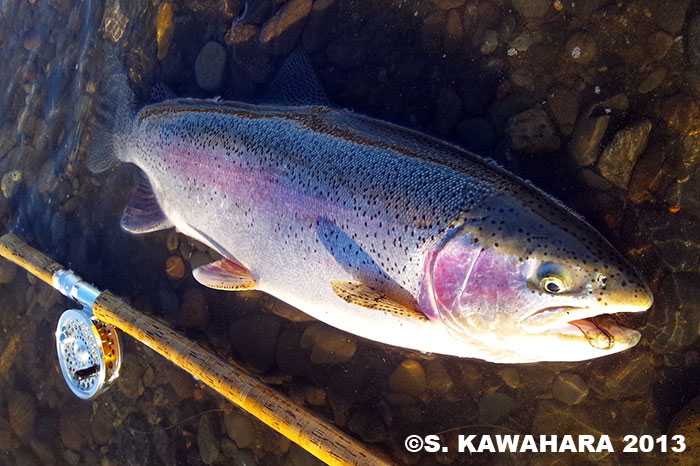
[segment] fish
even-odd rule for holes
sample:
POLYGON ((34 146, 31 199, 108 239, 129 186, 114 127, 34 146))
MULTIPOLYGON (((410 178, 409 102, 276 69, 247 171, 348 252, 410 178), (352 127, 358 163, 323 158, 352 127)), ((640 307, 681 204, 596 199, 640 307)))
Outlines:
POLYGON ((126 77, 114 79, 95 120, 94 144, 89 165, 94 172, 104 171, 118 162, 135 164, 144 174, 121 218, 122 229, 138 235, 172 227, 216 250, 223 258, 192 270, 196 281, 217 290, 261 290, 334 327, 369 340, 422 352, 508 363, 587 360, 620 352, 638 344, 640 333, 621 324, 619 314, 645 312, 653 303, 653 294, 637 270, 589 223, 539 188, 483 158, 456 145, 405 127, 328 105, 256 103, 188 98, 174 98, 135 109, 126 77))

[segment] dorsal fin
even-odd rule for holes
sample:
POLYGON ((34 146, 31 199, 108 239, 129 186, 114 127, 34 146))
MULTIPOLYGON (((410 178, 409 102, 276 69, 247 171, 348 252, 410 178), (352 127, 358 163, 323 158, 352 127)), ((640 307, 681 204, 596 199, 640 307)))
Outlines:
POLYGON ((277 105, 313 105, 330 106, 330 101, 321 83, 313 69, 311 62, 307 54, 301 49, 297 49, 288 55, 282 64, 276 76, 271 82, 267 91, 260 102, 277 105))
POLYGON ((173 225, 162 210, 153 191, 149 181, 143 173, 141 179, 134 191, 130 200, 124 211, 120 224, 123 229, 131 233, 140 234, 171 228, 173 225))

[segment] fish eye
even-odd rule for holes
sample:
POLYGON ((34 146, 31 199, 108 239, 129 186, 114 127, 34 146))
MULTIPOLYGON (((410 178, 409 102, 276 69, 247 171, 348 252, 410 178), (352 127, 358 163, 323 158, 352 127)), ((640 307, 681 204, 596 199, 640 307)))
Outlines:
POLYGON ((539 288, 547 293, 554 294, 559 294, 567 290, 566 281, 566 276, 564 270, 556 264, 551 262, 546 262, 541 265, 538 270, 537 277, 539 284, 539 288))
POLYGON ((540 287, 545 291, 549 293, 554 294, 560 293, 564 291, 564 283, 559 277, 555 276, 544 276, 540 281, 540 287))

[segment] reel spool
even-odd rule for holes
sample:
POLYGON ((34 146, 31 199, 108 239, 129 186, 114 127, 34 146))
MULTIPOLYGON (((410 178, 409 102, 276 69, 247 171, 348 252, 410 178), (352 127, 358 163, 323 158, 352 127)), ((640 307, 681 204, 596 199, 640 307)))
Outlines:
POLYGON ((90 399, 105 391, 117 377, 121 363, 121 347, 115 328, 96 319, 89 309, 69 309, 64 312, 59 319, 55 335, 59 363, 64 379, 73 393, 81 399, 90 399))

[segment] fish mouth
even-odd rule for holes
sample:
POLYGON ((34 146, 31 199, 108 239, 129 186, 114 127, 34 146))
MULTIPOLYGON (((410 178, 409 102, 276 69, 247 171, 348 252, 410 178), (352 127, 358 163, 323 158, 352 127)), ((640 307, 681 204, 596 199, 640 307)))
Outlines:
MULTIPOLYGON (((529 334, 554 334, 564 339, 584 340, 594 348, 605 351, 632 347, 639 341, 641 334, 636 330, 623 326, 620 322, 620 313, 602 313, 598 310, 588 308, 568 306, 542 308, 524 319, 520 323, 520 327, 529 334)), ((640 312, 647 309, 625 309, 621 312, 640 312)))

